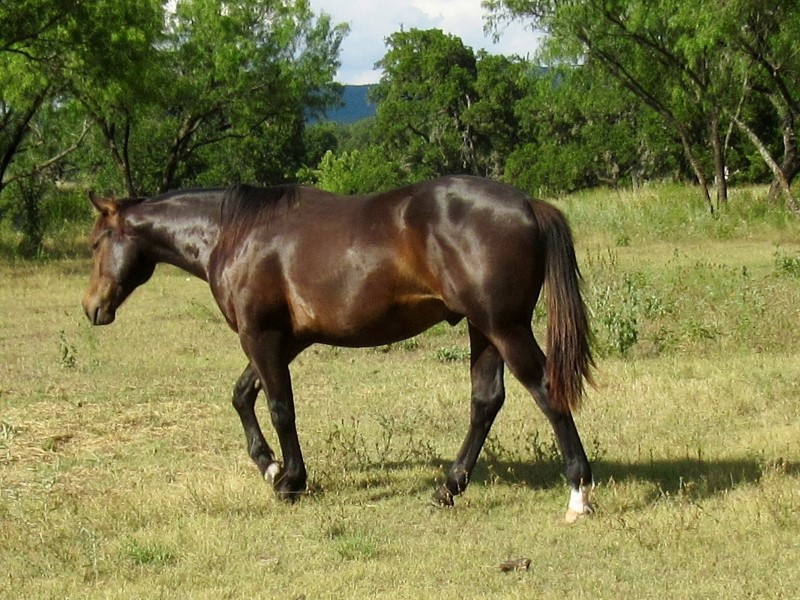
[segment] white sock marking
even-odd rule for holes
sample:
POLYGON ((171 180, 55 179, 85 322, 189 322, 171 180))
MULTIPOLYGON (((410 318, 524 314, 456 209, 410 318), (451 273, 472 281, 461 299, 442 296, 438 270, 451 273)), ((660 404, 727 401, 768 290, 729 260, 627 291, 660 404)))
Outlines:
POLYGON ((264 477, 267 482, 272 485, 275 481, 279 474, 281 470, 280 463, 276 462, 272 462, 267 468, 265 472, 264 477))

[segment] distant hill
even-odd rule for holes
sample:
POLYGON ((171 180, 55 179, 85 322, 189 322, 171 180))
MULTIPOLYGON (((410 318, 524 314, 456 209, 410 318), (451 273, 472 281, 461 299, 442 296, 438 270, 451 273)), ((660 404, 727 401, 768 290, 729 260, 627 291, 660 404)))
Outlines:
POLYGON ((367 98, 371 85, 345 85, 342 98, 343 106, 331 109, 326 112, 327 120, 339 123, 346 124, 352 123, 375 115, 376 106, 370 103, 367 98))

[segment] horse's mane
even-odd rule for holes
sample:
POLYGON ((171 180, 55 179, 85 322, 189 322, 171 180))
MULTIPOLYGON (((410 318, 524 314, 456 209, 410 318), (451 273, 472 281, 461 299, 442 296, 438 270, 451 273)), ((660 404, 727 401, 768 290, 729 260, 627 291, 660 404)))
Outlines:
POLYGON ((289 185, 270 187, 258 187, 241 184, 230 187, 224 194, 221 206, 221 223, 224 229, 256 225, 261 222, 274 219, 278 214, 289 210, 297 204, 299 187, 295 185, 289 185))
POLYGON ((227 189, 224 193, 220 209, 221 238, 219 244, 220 249, 231 249, 253 229, 272 221, 291 210, 298 203, 300 187, 293 185, 289 185, 263 188, 241 184, 227 189))

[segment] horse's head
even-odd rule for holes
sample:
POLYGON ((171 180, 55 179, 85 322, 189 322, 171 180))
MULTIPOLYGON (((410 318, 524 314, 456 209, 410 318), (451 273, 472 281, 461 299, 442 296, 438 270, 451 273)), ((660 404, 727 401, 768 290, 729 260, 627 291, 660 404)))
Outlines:
POLYGON ((92 230, 90 238, 93 254, 93 271, 82 302, 85 313, 93 325, 105 325, 114 321, 116 310, 135 288, 146 282, 154 272, 155 262, 144 255, 142 242, 135 234, 124 218, 124 203, 108 198, 101 198, 90 192, 89 197, 93 205, 100 213, 92 230))

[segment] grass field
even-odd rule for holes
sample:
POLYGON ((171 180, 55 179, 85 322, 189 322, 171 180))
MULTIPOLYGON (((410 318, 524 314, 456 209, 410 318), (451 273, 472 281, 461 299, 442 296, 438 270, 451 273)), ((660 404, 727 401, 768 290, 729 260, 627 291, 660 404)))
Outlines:
POLYGON ((467 337, 463 327, 438 327, 410 342, 365 351, 312 347, 293 364, 299 429, 310 474, 311 493, 291 507, 274 500, 245 451, 243 434, 230 400, 232 385, 245 363, 234 334, 224 326, 205 284, 171 268, 160 268, 150 283, 135 293, 108 328, 91 328, 78 304, 90 270, 87 258, 0 264, 0 598, 685 598, 797 598, 800 578, 800 223, 763 206, 756 190, 735 190, 730 210, 714 220, 705 214, 692 189, 663 187, 631 193, 592 192, 559 201, 573 223, 596 333, 597 383, 576 420, 595 469, 597 514, 570 527, 562 523, 568 493, 548 425, 516 383, 508 377, 508 397, 468 491, 451 510, 430 507, 429 497, 461 443, 468 421, 467 337), (521 558, 531 559, 529 571, 501 572, 501 562, 521 558))

